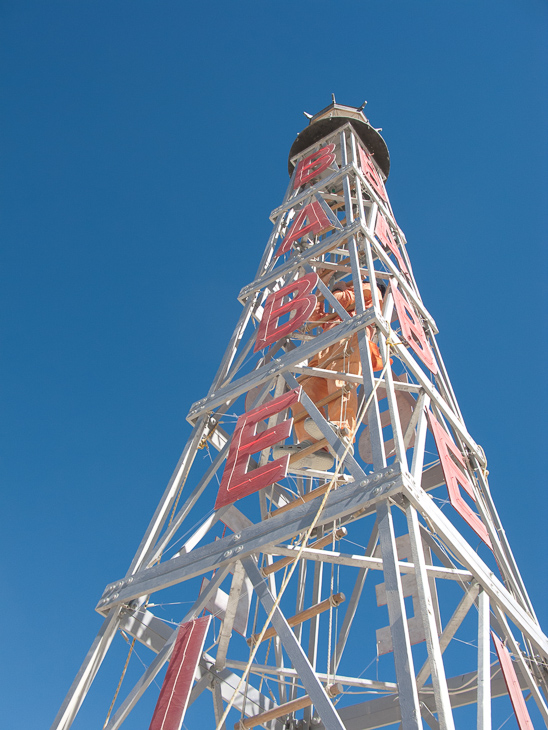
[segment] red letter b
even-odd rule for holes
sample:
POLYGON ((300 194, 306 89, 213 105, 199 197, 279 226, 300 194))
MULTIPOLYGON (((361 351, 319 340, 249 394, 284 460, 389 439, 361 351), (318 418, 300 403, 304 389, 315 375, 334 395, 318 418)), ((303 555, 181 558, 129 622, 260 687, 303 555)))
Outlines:
POLYGON ((263 316, 258 329, 254 352, 262 349, 298 328, 309 316, 314 310, 317 300, 315 295, 310 294, 317 284, 318 280, 318 274, 311 273, 273 293, 268 296, 265 303, 263 316), (287 313, 291 314, 289 320, 281 325, 279 323, 280 318, 287 313), (293 299, 283 304, 283 300, 294 292, 295 294, 293 299))

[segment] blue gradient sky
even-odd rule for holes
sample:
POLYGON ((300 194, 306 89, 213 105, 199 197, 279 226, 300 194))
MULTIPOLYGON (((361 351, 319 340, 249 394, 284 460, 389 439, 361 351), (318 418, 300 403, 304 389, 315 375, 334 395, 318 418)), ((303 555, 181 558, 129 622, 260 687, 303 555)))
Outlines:
POLYGON ((205 3, 78 0, 0 4, 2 259, 1 263, 3 555, 4 616, 3 725, 13 730, 48 727, 101 622, 93 608, 107 582, 124 574, 191 429, 184 420, 190 404, 206 393, 240 309, 235 295, 251 280, 270 231, 268 214, 280 203, 287 184, 287 153, 305 118, 328 104, 333 91, 341 103, 357 105, 368 98, 367 116, 382 129, 393 159, 387 190, 403 231, 422 295, 440 330, 439 343, 469 430, 487 452, 493 496, 540 618, 547 630, 546 533, 546 292, 548 9, 542 0, 459 2, 389 0, 383 3, 350 1, 205 3))

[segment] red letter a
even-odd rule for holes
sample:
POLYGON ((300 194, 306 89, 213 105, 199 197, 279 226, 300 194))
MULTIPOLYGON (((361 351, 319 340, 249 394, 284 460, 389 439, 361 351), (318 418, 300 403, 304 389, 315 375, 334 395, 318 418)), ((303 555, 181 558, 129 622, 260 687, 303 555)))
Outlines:
POLYGON ((301 209, 297 215, 290 229, 283 240, 275 256, 278 257, 290 249, 294 241, 311 232, 316 235, 320 232, 333 227, 333 226, 326 213, 318 201, 314 201, 301 209))

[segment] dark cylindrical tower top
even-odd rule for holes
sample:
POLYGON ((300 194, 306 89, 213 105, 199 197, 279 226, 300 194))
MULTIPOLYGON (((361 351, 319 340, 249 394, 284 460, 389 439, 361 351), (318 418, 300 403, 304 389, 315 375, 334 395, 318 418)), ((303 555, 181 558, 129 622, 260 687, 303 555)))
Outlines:
POLYGON ((379 166, 386 180, 390 170, 390 158, 387 146, 379 131, 372 127, 362 111, 363 107, 357 108, 336 103, 333 94, 333 100, 330 105, 310 118, 308 126, 298 134, 290 150, 288 166, 289 174, 293 172, 294 166, 291 162, 291 158, 328 134, 350 122, 358 135, 379 166))

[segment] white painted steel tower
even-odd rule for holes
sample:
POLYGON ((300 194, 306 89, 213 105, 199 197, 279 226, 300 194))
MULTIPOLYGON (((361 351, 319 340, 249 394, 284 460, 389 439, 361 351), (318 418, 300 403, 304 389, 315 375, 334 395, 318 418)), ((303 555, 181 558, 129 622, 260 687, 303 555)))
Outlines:
POLYGON ((518 728, 532 728, 529 706, 548 724, 546 704, 548 641, 539 625, 495 509, 487 480, 485 455, 467 430, 435 339, 437 328, 415 284, 404 235, 395 220, 385 186, 390 164, 386 143, 360 110, 332 102, 296 138, 289 155, 290 183, 280 206, 271 215, 273 229, 253 282, 241 289, 242 313, 208 394, 193 404, 188 415, 193 431, 127 573, 108 584, 96 607, 105 620, 54 722, 55 730, 69 729, 115 637, 123 632, 132 645, 144 645, 150 661, 137 682, 126 682, 105 702, 105 730, 125 727, 177 730, 181 727, 298 729, 359 730, 391 726, 405 728, 491 728, 492 701, 509 694, 518 728), (165 621, 155 607, 165 601, 178 605, 180 627, 165 621), (155 711, 144 718, 139 700, 154 695, 155 711))

